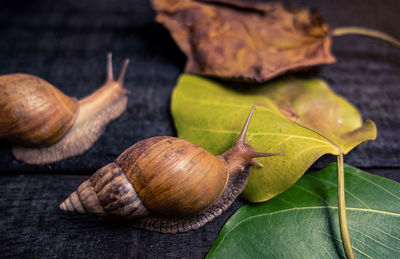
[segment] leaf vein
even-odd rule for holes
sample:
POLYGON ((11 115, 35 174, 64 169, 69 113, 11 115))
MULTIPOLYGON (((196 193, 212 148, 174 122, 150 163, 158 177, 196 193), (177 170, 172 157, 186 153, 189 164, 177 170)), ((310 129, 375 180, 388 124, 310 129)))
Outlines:
MULTIPOLYGON (((345 190, 345 193, 347 193, 352 196, 362 204, 368 209, 372 209, 369 206, 354 194, 351 192, 347 190, 345 190)), ((318 178, 314 176, 310 175, 310 177, 326 183, 332 186, 335 186, 337 189, 337 184, 334 183, 321 178, 318 178)))
POLYGON ((294 187, 306 192, 307 192, 311 194, 318 198, 322 201, 327 205, 329 205, 329 202, 319 195, 307 189, 300 186, 294 185, 293 184, 292 188, 294 187))
MULTIPOLYGON (((256 136, 284 136, 309 140, 311 141, 318 142, 326 144, 326 146, 331 147, 332 147, 329 142, 320 140, 315 138, 302 136, 300 135, 293 135, 289 134, 277 133, 262 132, 252 133, 250 132, 246 135, 251 137, 256 136)), ((178 122, 185 127, 192 130, 199 131, 210 132, 220 134, 237 134, 240 132, 238 131, 230 130, 214 129, 204 128, 189 126, 188 124, 182 123, 182 121, 178 122)))
MULTIPOLYGON (((364 255, 369 258, 374 259, 371 257, 367 254, 363 252, 359 249, 357 248, 353 245, 352 244, 352 248, 358 252, 364 255)), ((334 239, 339 242, 341 243, 343 242, 339 239, 325 232, 319 231, 317 231, 328 236, 333 239, 334 239)))
POLYGON ((280 197, 275 197, 278 199, 286 203, 287 203, 293 207, 296 207, 295 204, 292 203, 288 201, 287 200, 280 197))
POLYGON ((376 230, 382 233, 386 234, 391 237, 391 238, 396 239, 400 241, 400 239, 399 238, 394 236, 387 232, 380 230, 382 229, 376 228, 376 230))
MULTIPOLYGON (((380 242, 372 237, 358 230, 351 227, 348 228, 359 233, 364 236, 368 238, 385 247, 391 250, 398 252, 400 252, 400 250, 395 249, 386 245, 381 242, 380 242)), ((373 250, 375 250, 366 244, 364 245, 366 245, 372 249, 373 250)))
POLYGON ((388 190, 377 184, 373 182, 366 178, 365 178, 358 174, 353 174, 356 176, 376 186, 388 193, 394 197, 400 200, 400 197, 399 197, 388 190))

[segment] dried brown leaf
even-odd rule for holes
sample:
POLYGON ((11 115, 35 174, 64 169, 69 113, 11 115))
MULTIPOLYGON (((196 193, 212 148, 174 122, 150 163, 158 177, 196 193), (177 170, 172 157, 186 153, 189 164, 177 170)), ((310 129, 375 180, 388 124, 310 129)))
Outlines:
POLYGON ((157 13, 157 21, 167 27, 175 41, 188 58, 185 71, 199 74, 258 81, 265 81, 287 71, 304 67, 332 63, 336 61, 330 51, 331 39, 328 27, 316 11, 304 8, 292 8, 279 3, 245 3, 229 0, 214 0, 204 1, 182 0, 153 0, 153 5, 157 13))

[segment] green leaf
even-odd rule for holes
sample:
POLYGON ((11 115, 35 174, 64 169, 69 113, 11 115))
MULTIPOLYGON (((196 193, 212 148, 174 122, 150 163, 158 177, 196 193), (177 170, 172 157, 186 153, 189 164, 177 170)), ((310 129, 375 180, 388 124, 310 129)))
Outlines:
MULTIPOLYGON (((331 164, 318 172, 306 175, 301 179, 286 192, 274 198, 267 202, 255 205, 246 205, 241 208, 228 220, 206 258, 331 258, 344 257, 344 252, 342 248, 337 215, 337 187, 336 164, 331 164)), ((347 215, 351 240, 356 258, 400 258, 400 184, 390 180, 370 174, 353 167, 345 165, 347 215)))
POLYGON ((223 85, 215 81, 191 74, 182 74, 173 93, 171 106, 172 113, 179 137, 194 142, 214 154, 221 154, 233 145, 253 104, 257 105, 257 109, 254 114, 246 137, 252 137, 250 143, 258 152, 279 152, 285 149, 285 155, 281 157, 272 157, 259 159, 264 165, 264 169, 256 166, 252 169, 248 183, 242 195, 253 203, 267 200, 290 188, 317 159, 324 154, 329 153, 335 155, 346 153, 359 144, 367 140, 376 138, 376 127, 372 121, 367 121, 363 124, 359 111, 343 98, 333 93, 325 82, 317 79, 309 80, 301 80, 291 77, 278 80, 252 88, 247 87, 243 90, 223 85))

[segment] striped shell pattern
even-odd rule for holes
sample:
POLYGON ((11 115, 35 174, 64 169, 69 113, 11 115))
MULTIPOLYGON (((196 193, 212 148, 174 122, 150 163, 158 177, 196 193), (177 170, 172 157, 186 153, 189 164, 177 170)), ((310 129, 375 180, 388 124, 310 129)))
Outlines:
POLYGON ((173 137, 154 137, 140 141, 125 151, 113 162, 99 169, 91 178, 86 181, 60 205, 61 210, 74 211, 102 216, 108 215, 134 218, 152 213, 164 215, 192 215, 204 210, 213 204, 221 195, 227 183, 229 176, 227 164, 223 158, 213 155, 202 148, 188 141, 173 137))

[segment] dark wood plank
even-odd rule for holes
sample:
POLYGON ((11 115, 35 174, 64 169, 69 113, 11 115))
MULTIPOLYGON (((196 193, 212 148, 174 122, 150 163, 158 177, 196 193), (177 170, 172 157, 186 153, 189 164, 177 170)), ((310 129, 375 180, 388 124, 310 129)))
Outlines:
POLYGON ((105 223, 92 216, 84 215, 69 214, 59 210, 59 204, 85 180, 88 176, 68 175, 14 175, 0 176, 0 234, 0 257, 18 257, 22 256, 39 258, 58 257, 72 258, 81 257, 99 258, 120 257, 124 256, 139 258, 171 257, 188 258, 203 258, 217 237, 220 229, 232 213, 243 204, 243 201, 236 201, 234 205, 220 217, 199 230, 181 234, 162 234, 143 230, 124 225, 118 226, 105 223))

